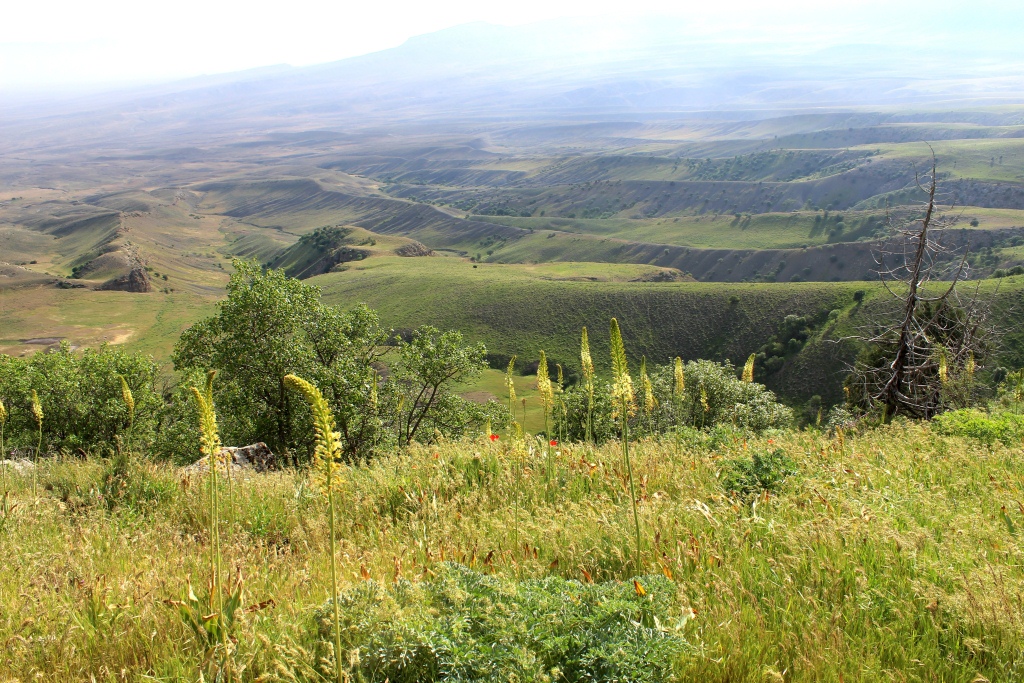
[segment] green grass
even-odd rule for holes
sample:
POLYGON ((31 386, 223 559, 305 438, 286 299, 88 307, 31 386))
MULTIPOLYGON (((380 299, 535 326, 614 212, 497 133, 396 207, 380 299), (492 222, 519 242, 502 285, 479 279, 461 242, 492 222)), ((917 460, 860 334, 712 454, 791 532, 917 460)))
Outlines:
POLYGON ((23 344, 21 340, 39 338, 66 338, 74 346, 97 346, 102 343, 124 344, 128 348, 152 355, 158 362, 167 363, 174 344, 184 329, 201 318, 212 313, 214 301, 185 292, 169 294, 156 292, 144 294, 87 290, 60 290, 50 287, 31 287, 12 291, 0 291, 0 309, 4 322, 0 337, 0 352, 15 355, 31 354, 46 347, 23 344))
MULTIPOLYGON (((968 178, 987 181, 1019 183, 1024 182, 1024 139, 1019 138, 981 139, 938 141, 932 142, 941 172, 953 178, 968 178)), ((914 143, 865 145, 863 149, 879 150, 884 158, 917 160, 923 172, 926 164, 930 167, 929 151, 924 142, 914 143)))
MULTIPOLYGON (((611 218, 605 219, 584 219, 525 217, 473 216, 475 220, 545 231, 556 231, 616 239, 705 248, 736 249, 782 249, 829 243, 829 235, 820 222, 822 216, 821 212, 805 211, 801 212, 773 213, 736 216, 730 214, 685 216, 644 219, 611 218)), ((848 229, 853 228, 869 216, 878 216, 877 212, 850 212, 840 212, 848 229)), ((504 251, 497 251, 500 256, 505 257, 504 251)))
MULTIPOLYGON (((725 433, 710 447, 695 441, 640 442, 634 450, 645 573, 670 575, 675 590, 655 613, 663 628, 675 628, 670 614, 693 614, 678 633, 688 645, 673 652, 671 671, 660 680, 769 681, 1019 680, 1024 670, 1024 632, 1021 528, 1024 518, 1017 448, 937 435, 927 424, 902 424, 848 436, 843 447, 818 433, 777 433, 758 438, 725 433), (720 479, 724 462, 778 449, 786 454, 796 470, 768 495, 732 499, 720 479)), ((557 607, 558 594, 582 596, 590 578, 607 594, 632 591, 630 559, 633 529, 619 446, 561 448, 554 459, 554 496, 537 462, 529 461, 521 483, 520 546, 511 547, 516 477, 503 440, 425 447, 346 470, 338 555, 345 590, 357 590, 365 576, 395 588, 406 607, 389 615, 383 630, 417 626, 417 643, 473 647, 448 620, 477 613, 480 638, 522 637, 533 629, 571 633, 572 606, 557 607), (444 590, 445 561, 462 563, 476 576, 455 593, 444 590), (493 596, 505 594, 508 609, 544 604, 542 612, 506 620, 493 596), (531 581, 551 576, 567 582, 561 591, 542 595, 531 581)), ((42 463, 39 501, 33 501, 28 477, 13 480, 15 511, 0 529, 0 639, 6 644, 0 672, 8 680, 32 680, 42 671, 47 681, 111 680, 195 681, 203 655, 189 629, 163 600, 180 598, 188 581, 207 575, 206 494, 200 480, 183 485, 179 471, 143 463, 117 473, 102 461, 42 463)), ((235 481, 236 527, 225 530, 224 560, 244 576, 244 605, 266 604, 240 618, 236 659, 241 680, 314 680, 322 645, 316 615, 329 596, 327 537, 322 498, 311 491, 304 473, 285 472, 235 481)), ((348 663, 401 656, 392 646, 345 659, 348 663)), ((346 635, 356 647, 388 632, 353 630, 346 635)))
MULTIPOLYGON (((859 283, 712 284, 688 282, 663 283, 598 281, 560 281, 544 276, 546 269, 502 264, 474 264, 458 259, 430 258, 409 259, 379 258, 353 263, 347 271, 315 277, 308 282, 321 286, 327 302, 348 306, 363 302, 378 310, 386 325, 411 329, 422 324, 459 329, 473 339, 485 342, 490 352, 518 356, 523 360, 536 360, 542 347, 554 361, 574 370, 579 366, 579 330, 586 325, 592 332, 593 354, 599 368, 608 368, 608 344, 604 332, 611 317, 619 318, 629 353, 634 356, 646 355, 650 362, 663 363, 678 355, 684 358, 744 359, 772 337, 787 314, 826 316, 829 310, 851 308, 854 290, 874 290, 875 285, 859 283), (451 292, 458 292, 458 306, 452 305, 451 292)), ((840 369, 825 363, 813 385, 839 386, 827 373, 840 369)), ((590 264, 581 268, 582 272, 597 268, 613 273, 612 266, 590 264)))

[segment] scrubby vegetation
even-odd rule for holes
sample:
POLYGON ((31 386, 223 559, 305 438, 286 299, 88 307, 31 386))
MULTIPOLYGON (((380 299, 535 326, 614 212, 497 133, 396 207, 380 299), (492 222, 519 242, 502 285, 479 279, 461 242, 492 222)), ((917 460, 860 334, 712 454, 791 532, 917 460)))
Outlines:
MULTIPOLYGON (((344 671, 355 680, 527 680, 582 680, 580 671, 596 672, 589 680, 864 681, 924 675, 947 681, 1016 680, 1022 672, 1024 577, 1021 572, 1019 447, 937 434, 928 424, 901 423, 833 439, 819 432, 777 432, 759 438, 724 426, 712 443, 700 438, 637 442, 632 453, 643 547, 643 571, 631 568, 634 529, 619 443, 596 448, 559 445, 549 463, 538 444, 525 454, 503 437, 415 447, 356 466, 340 466, 341 504, 337 533, 344 671), (724 476, 735 462, 778 451, 787 454, 793 474, 755 494, 740 496, 724 476)), ((90 680, 197 680, 208 648, 168 601, 187 596, 189 578, 198 597, 209 574, 209 496, 204 477, 185 479, 173 468, 140 461, 115 476, 103 460, 54 460, 39 464, 39 496, 32 495, 29 477, 12 473, 12 511, 0 532, 0 637, 6 645, 0 665, 7 679, 90 680)), ((232 636, 235 679, 320 681, 332 671, 329 631, 329 533, 322 500, 301 470, 236 479, 231 514, 221 496, 224 575, 242 579, 232 636)))
POLYGON ((182 382, 161 395, 152 361, 107 348, 79 353, 67 347, 23 361, 0 356, 0 437, 31 458, 5 462, 0 537, 0 638, 7 646, 0 672, 12 680, 399 681, 862 681, 927 675, 949 681, 1014 680, 1024 674, 1024 579, 1018 530, 1024 522, 1024 484, 1019 477, 1024 373, 1004 372, 991 406, 944 377, 952 408, 929 422, 891 421, 840 406, 798 431, 792 410, 756 381, 758 353, 751 353, 742 369, 706 360, 655 365, 632 359, 616 319, 610 322, 610 376, 595 372, 588 331, 583 331, 576 384, 541 349, 535 377, 545 433, 527 434, 509 358, 504 401, 477 406, 453 395, 453 385, 483 368, 487 350, 429 326, 396 336, 366 307, 343 311, 321 304, 317 288, 240 261, 217 314, 185 332, 175 354, 182 382), (221 439, 266 439, 280 454, 281 472, 261 473, 228 467, 221 439), (177 469, 202 454, 205 468, 177 469))

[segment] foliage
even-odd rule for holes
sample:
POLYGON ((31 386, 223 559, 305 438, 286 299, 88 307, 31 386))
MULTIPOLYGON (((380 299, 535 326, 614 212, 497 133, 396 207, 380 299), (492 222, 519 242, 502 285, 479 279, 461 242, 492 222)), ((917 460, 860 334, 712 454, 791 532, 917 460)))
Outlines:
MULTIPOLYGON (((402 580, 386 588, 373 581, 364 582, 341 595, 339 601, 345 624, 345 649, 359 652, 356 667, 360 679, 368 682, 425 683, 432 681, 535 681, 554 680, 570 682, 672 681, 676 660, 692 650, 682 635, 686 620, 679 608, 675 584, 660 575, 639 577, 634 581, 588 584, 556 577, 518 581, 482 574, 462 565, 447 563, 435 567, 433 579, 416 584, 402 580)), ((329 607, 319 610, 322 637, 329 637, 329 607)))
POLYGON ((723 468, 723 487, 729 492, 745 497, 761 494, 762 492, 777 493, 787 478, 797 472, 795 462, 787 456, 784 450, 778 448, 770 451, 756 451, 748 458, 739 458, 727 460, 723 468))
POLYGON ((396 429, 402 445, 408 445, 419 435, 426 435, 427 442, 433 440, 435 433, 454 438, 464 435, 473 426, 482 424, 489 419, 499 422, 505 418, 501 406, 480 407, 454 394, 451 387, 476 377, 486 366, 486 349, 483 344, 466 344, 462 333, 457 331, 442 332, 432 326, 423 326, 414 332, 411 340, 400 342, 398 349, 398 360, 391 366, 392 378, 385 386, 391 401, 398 404, 396 429))
MULTIPOLYGON (((741 381, 731 364, 700 360, 683 364, 681 376, 674 364, 656 367, 648 374, 655 405, 653 411, 641 413, 631 418, 631 425, 643 426, 645 433, 661 433, 686 427, 706 429, 722 423, 757 432, 789 426, 793 419, 792 410, 776 400, 775 395, 761 384, 741 381), (683 388, 680 396, 679 385, 683 388)), ((575 386, 563 394, 567 410, 564 419, 557 415, 556 429, 563 429, 569 438, 581 441, 586 418, 585 394, 575 386)), ((598 391, 595 395, 593 419, 595 441, 601 442, 613 437, 615 433, 612 417, 613 407, 605 392, 598 391)))
MULTIPOLYGON (((376 313, 362 304, 347 312, 321 303, 319 289, 287 276, 280 270, 263 271, 257 263, 238 261, 228 286, 228 298, 219 304, 219 313, 185 330, 174 351, 175 368, 184 372, 210 368, 222 371, 216 399, 222 410, 222 430, 228 442, 243 443, 265 440, 275 451, 309 458, 314 448, 313 435, 307 429, 309 407, 288 392, 283 378, 290 373, 302 376, 319 386, 336 420, 345 459, 363 459, 398 444, 407 444, 418 438, 433 439, 435 433, 457 437, 495 412, 491 409, 482 409, 452 394, 452 386, 472 377, 484 367, 484 345, 466 345, 460 332, 442 332, 426 325, 392 348, 391 332, 382 327, 376 313), (378 370, 387 355, 389 378, 382 382, 378 370)), ((187 447, 169 424, 168 447, 187 447)))
POLYGON ((133 441, 140 448, 152 443, 162 400, 155 385, 159 370, 151 358, 107 345, 77 353, 65 342, 51 353, 38 353, 25 359, 0 354, 0 397, 7 403, 9 411, 8 444, 22 448, 36 445, 37 421, 32 408, 32 390, 36 391, 44 420, 42 424, 43 451, 66 451, 106 452, 119 449, 133 422, 133 441), (125 384, 133 399, 131 412, 124 398, 125 384))
POLYGON ((976 409, 960 409, 937 415, 933 420, 938 432, 945 435, 971 438, 990 446, 998 442, 1008 445, 1019 444, 1024 438, 1024 416, 1006 412, 989 414, 976 409))
MULTIPOLYGON (((674 660, 676 678, 716 683, 779 680, 775 672, 797 683, 828 680, 875 681, 881 671, 912 679, 924 670, 942 681, 1020 680, 1024 671, 1024 619, 1012 598, 1024 590, 1018 559, 1022 550, 1018 448, 942 436, 934 423, 901 421, 881 428, 862 427, 846 434, 846 457, 836 457, 829 439, 815 430, 750 435, 727 424, 647 439, 633 452, 640 517, 657 550, 651 571, 672 577, 681 616, 694 609, 685 637, 693 645, 674 660), (783 449, 801 472, 754 508, 723 494, 722 462, 783 449)), ((108 505, 98 494, 108 473, 105 461, 56 458, 41 463, 39 503, 33 504, 29 475, 11 469, 12 521, 0 534, 6 560, 0 563, 0 642, 6 643, 2 669, 8 678, 31 681, 41 669, 55 683, 111 678, 197 681, 202 646, 191 626, 153 596, 179 598, 191 574, 197 595, 208 569, 207 488, 164 463, 127 475, 162 493, 153 503, 108 505)), ((630 600, 632 528, 620 445, 559 448, 553 454, 553 488, 541 476, 538 454, 507 453, 505 435, 498 442, 466 441, 411 447, 341 471, 353 501, 338 518, 338 560, 342 595, 366 576, 396 592, 407 581, 429 585, 451 559, 518 591, 528 582, 552 580, 551 610, 520 615, 522 622, 542 625, 576 609, 577 581, 621 586, 630 600), (519 541, 512 544, 518 490, 519 541)), ((236 481, 237 525, 230 537, 231 565, 247 576, 245 608, 234 613, 233 661, 240 681, 272 680, 323 681, 316 669, 330 671, 330 657, 310 618, 330 594, 329 536, 323 504, 304 471, 258 474, 236 481)), ((391 613, 390 623, 411 625, 419 613, 429 625, 443 620, 411 603, 408 612, 391 613)), ((345 663, 355 667, 369 652, 345 652, 345 663)), ((498 601, 485 619, 502 618, 498 601)))

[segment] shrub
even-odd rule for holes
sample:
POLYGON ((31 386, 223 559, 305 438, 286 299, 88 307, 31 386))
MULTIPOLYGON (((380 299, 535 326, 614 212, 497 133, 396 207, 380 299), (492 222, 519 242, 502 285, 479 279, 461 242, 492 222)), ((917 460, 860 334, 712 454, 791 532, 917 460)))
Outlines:
POLYGON ((122 389, 122 377, 127 384, 134 399, 133 446, 141 450, 152 442, 157 415, 163 402, 155 387, 158 368, 151 358, 137 353, 131 353, 106 345, 76 353, 65 341, 56 351, 36 354, 25 360, 0 354, 0 395, 10 407, 9 435, 13 446, 35 446, 36 423, 31 412, 30 399, 32 389, 37 391, 45 419, 43 423, 43 449, 54 451, 112 451, 122 447, 118 439, 127 436, 130 417, 122 389))
MULTIPOLYGON (((657 407, 649 414, 640 410, 630 421, 630 430, 639 430, 642 434, 662 433, 683 428, 711 429, 720 424, 757 432, 790 426, 793 421, 793 410, 776 400, 775 395, 761 384, 741 381, 730 363, 699 360, 685 364, 685 390, 682 397, 675 397, 673 389, 676 380, 672 365, 658 366, 649 375, 657 407)), ((555 412, 555 429, 571 440, 583 439, 586 417, 586 397, 582 390, 574 387, 560 396, 565 406, 564 415, 560 407, 555 412)), ((616 437, 618 433, 611 417, 612 406, 607 390, 595 392, 593 423, 594 440, 599 443, 616 437)))
POLYGON ((723 472, 723 486, 729 492, 744 497, 755 496, 765 491, 775 493, 779 491, 787 478, 797 473, 796 465, 781 448, 768 452, 755 452, 749 459, 745 458, 726 460, 723 472))
POLYGON ((1024 437, 1024 416, 1007 413, 990 415, 976 409, 961 409, 940 414, 933 419, 933 424, 939 433, 948 436, 960 436, 974 439, 991 446, 998 441, 1008 445, 1018 444, 1024 437))
MULTIPOLYGON (((369 580, 339 595, 343 626, 343 649, 359 653, 352 657, 358 680, 397 683, 424 683, 432 681, 534 681, 553 680, 570 682, 653 681, 671 680, 675 662, 690 649, 682 634, 686 620, 678 606, 676 585, 663 576, 644 576, 632 582, 589 585, 556 577, 518 581, 482 574, 455 563, 436 565, 436 578, 416 584, 401 579, 388 588, 369 580)), ((316 612, 320 641, 325 650, 331 636, 331 603, 316 612)))

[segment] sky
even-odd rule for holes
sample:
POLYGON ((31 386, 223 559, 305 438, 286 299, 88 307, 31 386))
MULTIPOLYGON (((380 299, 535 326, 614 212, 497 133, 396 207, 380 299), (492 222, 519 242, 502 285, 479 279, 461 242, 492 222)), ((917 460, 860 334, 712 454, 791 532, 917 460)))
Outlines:
POLYGON ((710 27, 729 27, 738 40, 769 27, 807 35, 834 36, 836 40, 871 39, 883 34, 871 28, 918 24, 918 17, 928 17, 948 28, 997 19, 1005 28, 1024 29, 1024 16, 1013 1, 980 0, 970 3, 948 0, 845 0, 839 3, 828 0, 717 0, 713 2, 686 0, 504 0, 488 2, 457 0, 367 2, 308 0, 267 1, 181 0, 50 0, 46 2, 12 2, 5 8, 0 30, 0 93, 152 82, 283 64, 298 66, 333 61, 397 46, 413 36, 475 21, 517 26, 561 17, 610 16, 684 15, 697 32, 710 27))

